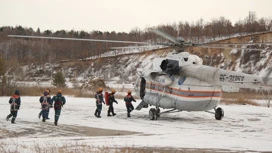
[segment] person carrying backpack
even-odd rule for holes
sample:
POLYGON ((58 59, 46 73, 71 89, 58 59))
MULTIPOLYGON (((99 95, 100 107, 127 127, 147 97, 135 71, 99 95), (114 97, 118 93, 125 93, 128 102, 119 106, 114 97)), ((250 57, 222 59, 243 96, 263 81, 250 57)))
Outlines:
POLYGON ((49 106, 51 103, 51 98, 49 94, 49 91, 46 90, 44 93, 44 95, 40 97, 39 102, 40 100, 42 110, 41 110, 39 114, 39 119, 42 115, 43 118, 42 120, 44 123, 46 119, 51 119, 48 117, 49 113, 49 106))
POLYGON ((109 95, 109 104, 108 115, 106 116, 111 116, 110 114, 111 112, 113 117, 114 115, 115 117, 116 113, 114 113, 113 103, 114 101, 117 105, 118 103, 115 99, 114 95, 116 91, 113 89, 111 93, 109 95))
POLYGON ((62 90, 58 90, 58 92, 56 96, 53 96, 53 98, 51 100, 52 105, 54 103, 55 116, 55 120, 54 124, 57 126, 60 114, 61 114, 61 110, 63 106, 64 104, 65 106, 66 101, 65 97, 62 96, 62 90))
POLYGON ((7 115, 6 120, 8 121, 11 116, 12 118, 11 123, 13 123, 14 125, 15 121, 15 120, 17 116, 18 111, 20 108, 21 103, 20 94, 19 90, 15 90, 15 93, 9 100, 10 105, 11 103, 10 108, 10 113, 11 114, 7 115))
POLYGON ((124 97, 124 101, 126 102, 127 113, 127 117, 131 117, 130 115, 130 111, 131 113, 134 109, 134 108, 131 102, 133 101, 136 102, 136 101, 131 94, 131 92, 129 89, 127 93, 129 93, 124 97))
POLYGON ((102 103, 104 103, 105 105, 105 103, 102 92, 103 92, 103 88, 99 88, 96 94, 95 93, 96 105, 97 107, 94 115, 98 118, 101 118, 100 113, 101 115, 102 107, 102 103))

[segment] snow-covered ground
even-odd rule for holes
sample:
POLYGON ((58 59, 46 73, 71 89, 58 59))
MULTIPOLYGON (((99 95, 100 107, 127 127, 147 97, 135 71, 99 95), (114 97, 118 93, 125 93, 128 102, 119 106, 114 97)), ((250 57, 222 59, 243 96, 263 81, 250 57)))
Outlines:
MULTIPOLYGON (((117 99, 119 103, 114 105, 115 111, 117 115, 113 117, 107 117, 107 106, 103 105, 102 118, 97 118, 93 115, 96 107, 94 98, 84 98, 66 97, 67 102, 62 110, 58 127, 53 124, 54 113, 52 108, 50 111, 50 119, 44 123, 38 119, 38 114, 40 110, 39 97, 26 97, 22 96, 22 105, 20 109, 16 120, 16 124, 11 124, 10 121, 6 121, 5 118, 9 113, 8 97, 0 97, 0 112, 1 116, 0 125, 0 150, 8 152, 18 151, 19 152, 36 152, 37 148, 43 150, 52 147, 57 147, 73 145, 85 145, 95 147, 112 147, 116 148, 127 147, 132 147, 177 148, 227 149, 238 152, 253 152, 272 151, 272 108, 261 106, 237 105, 221 105, 225 112, 225 117, 219 121, 215 119, 213 114, 202 112, 183 112, 167 114, 163 114, 157 121, 151 121, 148 117, 148 109, 143 109, 140 111, 133 110, 131 118, 127 118, 125 105, 122 99, 117 99), (129 135, 103 136, 90 136, 90 134, 84 133, 83 127, 91 127, 115 130, 131 131, 134 133, 129 135)), ((134 106, 136 107, 140 101, 138 99, 134 106)))

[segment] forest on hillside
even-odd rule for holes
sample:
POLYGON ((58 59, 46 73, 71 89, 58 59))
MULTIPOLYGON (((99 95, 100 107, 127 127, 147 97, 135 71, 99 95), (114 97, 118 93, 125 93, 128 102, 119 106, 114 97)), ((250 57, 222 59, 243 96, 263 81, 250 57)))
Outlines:
MULTIPOLYGON (((80 38, 103 39, 112 40, 133 41, 164 42, 164 39, 149 31, 148 28, 141 30, 136 28, 131 30, 130 33, 110 31, 112 32, 93 31, 89 32, 85 31, 77 31, 73 30, 69 31, 62 30, 54 31, 49 30, 41 31, 39 28, 35 30, 30 27, 15 26, 17 27, 3 26, 5 27, 0 27, 0 58, 4 61, 12 61, 12 63, 19 63, 23 64, 36 63, 52 63, 64 60, 86 59, 87 58, 94 55, 98 56, 110 50, 111 47, 118 47, 127 45, 128 44, 93 42, 89 42, 62 40, 29 39, 8 38, 7 35, 28 35, 57 37, 80 38)), ((233 23, 228 19, 224 17, 215 18, 210 21, 205 21, 202 19, 192 23, 185 21, 181 21, 178 23, 160 25, 151 28, 157 28, 173 36, 181 36, 185 39, 197 43, 205 42, 229 37, 255 33, 258 32, 272 31, 272 18, 257 18, 256 12, 250 12, 243 20, 233 23)))

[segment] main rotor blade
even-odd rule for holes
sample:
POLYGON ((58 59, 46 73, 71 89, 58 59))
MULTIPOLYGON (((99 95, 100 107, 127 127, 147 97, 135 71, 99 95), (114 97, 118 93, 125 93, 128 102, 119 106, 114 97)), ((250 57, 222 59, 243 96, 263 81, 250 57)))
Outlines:
POLYGON ((8 37, 23 38, 39 39, 46 39, 61 40, 68 40, 83 41, 98 42, 103 42, 118 43, 123 43, 138 44, 150 44, 146 42, 142 42, 126 41, 110 40, 105 40, 95 39, 91 39, 75 38, 68 38, 56 37, 52 37, 36 36, 30 36, 14 35, 8 35, 8 37))
POLYGON ((196 47, 208 48, 212 48, 225 49, 240 49, 251 50, 262 51, 266 49, 261 49, 249 48, 245 48, 231 47, 227 47, 213 46, 198 46, 196 47))
POLYGON ((149 29, 150 31, 156 33, 156 34, 161 36, 167 39, 176 44, 179 44, 179 40, 178 42, 176 38, 175 40, 175 38, 171 36, 166 33, 163 32, 156 29, 149 29))
POLYGON ((270 44, 271 46, 272 42, 253 42, 251 43, 218 43, 212 44, 214 43, 209 43, 209 45, 250 45, 263 44, 270 44))

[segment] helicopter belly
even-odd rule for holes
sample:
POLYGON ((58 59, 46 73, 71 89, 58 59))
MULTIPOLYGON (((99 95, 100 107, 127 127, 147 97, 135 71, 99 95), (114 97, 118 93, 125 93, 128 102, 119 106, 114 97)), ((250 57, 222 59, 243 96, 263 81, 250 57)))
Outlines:
POLYGON ((151 105, 156 106, 167 109, 170 108, 174 108, 179 110, 188 111, 203 111, 210 110, 216 107, 218 104, 220 100, 220 98, 203 98, 199 99, 193 98, 179 98, 166 96, 162 96, 158 94, 154 93, 146 93, 144 98, 143 100, 147 103, 151 105))
POLYGON ((175 107, 176 108, 180 110, 189 111, 203 111, 210 110, 216 107, 218 104, 220 100, 215 99, 209 100, 211 99, 204 100, 206 99, 197 100, 193 100, 187 99, 186 101, 184 100, 176 100, 175 107))
POLYGON ((164 108, 173 108, 174 106, 174 99, 173 99, 169 97, 162 97, 158 94, 150 93, 146 93, 144 97, 144 101, 149 104, 151 105, 158 106, 164 108))

